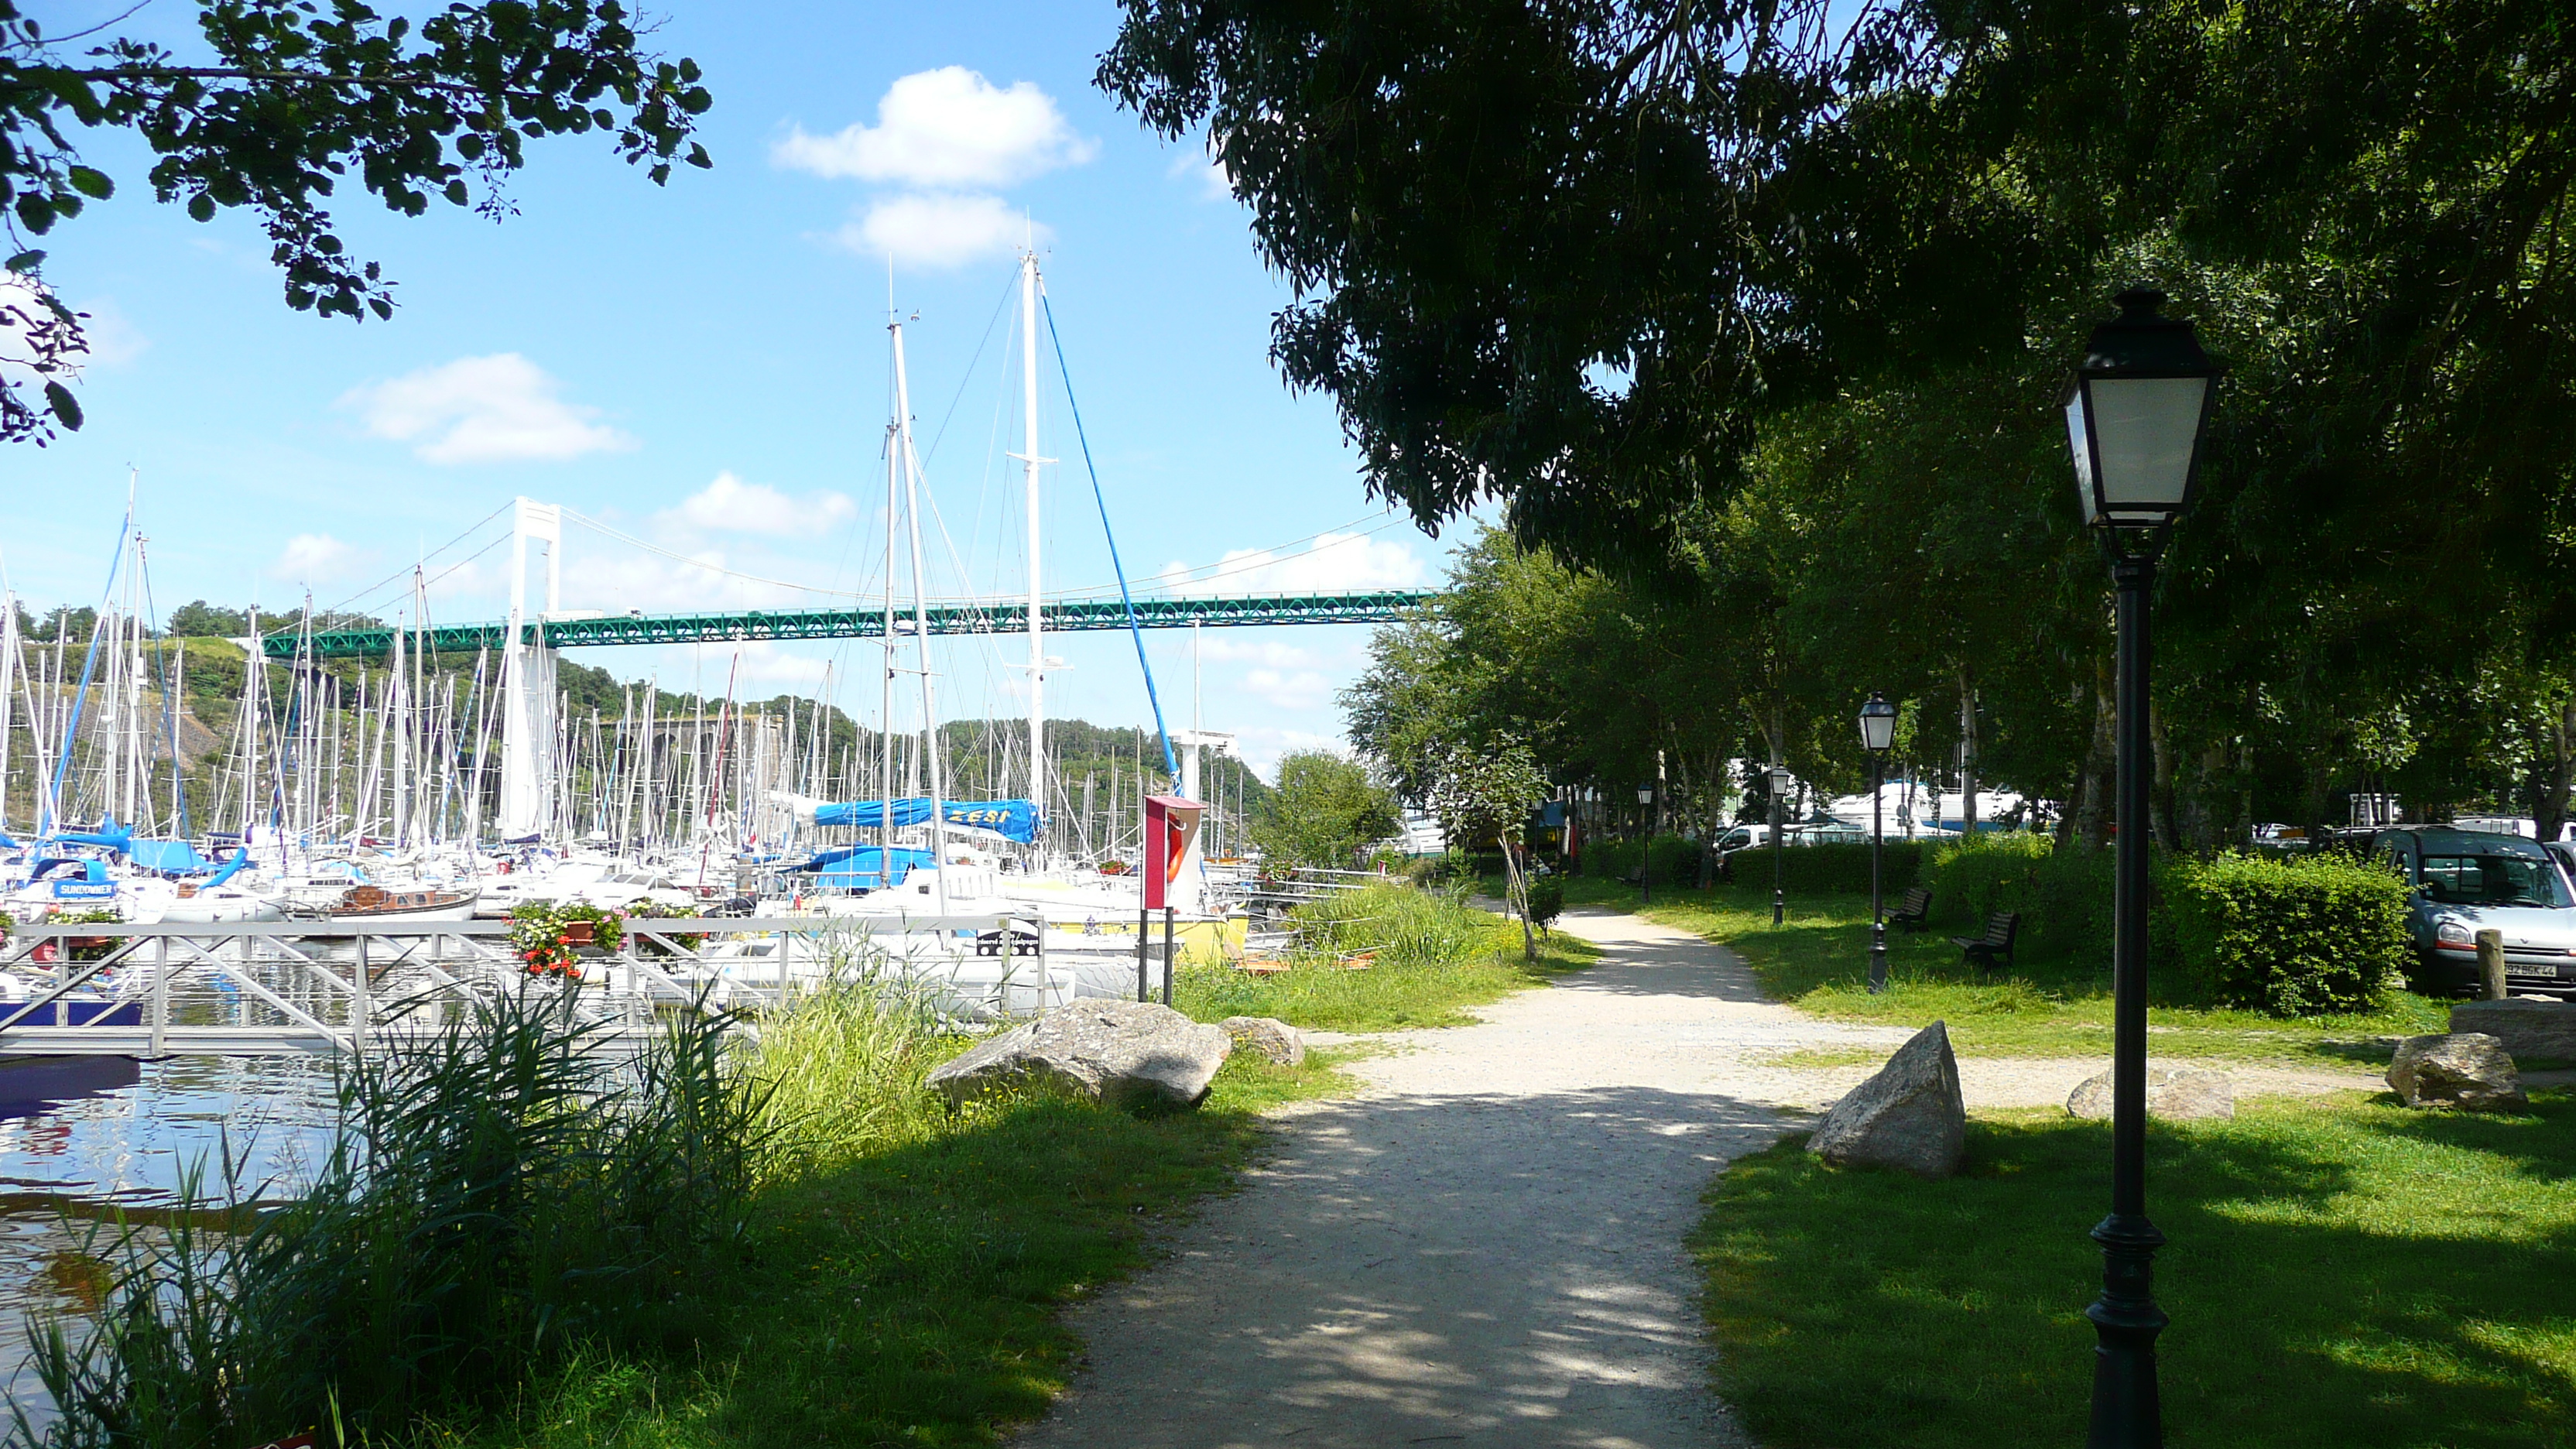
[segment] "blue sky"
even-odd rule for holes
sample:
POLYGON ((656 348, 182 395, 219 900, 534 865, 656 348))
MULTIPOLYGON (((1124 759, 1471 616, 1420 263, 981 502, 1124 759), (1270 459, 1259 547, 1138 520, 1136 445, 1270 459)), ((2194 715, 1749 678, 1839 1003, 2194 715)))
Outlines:
MULTIPOLYGON (((1268 320, 1289 294, 1256 260, 1244 220, 1195 144, 1164 145, 1089 85, 1118 17, 1111 4, 808 5, 665 3, 655 48, 699 60, 717 101, 700 134, 718 163, 656 189, 594 137, 545 141, 511 185, 518 215, 498 225, 449 207, 406 221, 355 194, 339 199, 348 239, 401 284, 391 323, 324 322, 287 310, 256 225, 235 214, 202 226, 150 200, 138 152, 104 137, 87 156, 119 182, 119 196, 55 231, 47 279, 95 321, 96 354, 81 387, 89 426, 50 448, 0 452, 0 540, 11 585, 33 607, 96 602, 134 468, 157 601, 337 605, 429 554, 437 619, 495 618, 506 607, 507 515, 468 531, 520 494, 569 508, 564 605, 622 611, 834 602, 781 584, 868 591, 882 575, 888 250, 907 333, 914 415, 940 523, 929 544, 935 594, 1024 589, 1015 341, 1014 249, 1032 227, 1125 561, 1142 588, 1175 565, 1220 569, 1224 591, 1433 583, 1446 548, 1371 505, 1327 399, 1290 396, 1266 358, 1268 320)), ((1332 695, 1361 665, 1364 628, 1207 631, 1202 644, 1206 726, 1238 731, 1254 763, 1340 734, 1332 695)), ((1052 366, 1042 420, 1050 590, 1105 586, 1113 575, 1052 366)), ((1123 635, 1062 637, 1049 713, 1123 725, 1151 718, 1123 635)), ((843 706, 874 716, 875 645, 755 647, 739 661, 750 690, 810 689, 833 661, 843 706)), ((1021 713, 1010 645, 946 646, 942 714, 1021 713)), ((722 691, 731 647, 576 654, 627 675, 722 691)), ((1188 723, 1188 636, 1149 634, 1172 725, 1188 723)), ((158 0, 120 28, 187 42, 195 4, 158 0)), ((54 34, 110 18, 123 4, 38 4, 54 34)), ((399 586, 355 600, 382 613, 402 607, 399 586)))

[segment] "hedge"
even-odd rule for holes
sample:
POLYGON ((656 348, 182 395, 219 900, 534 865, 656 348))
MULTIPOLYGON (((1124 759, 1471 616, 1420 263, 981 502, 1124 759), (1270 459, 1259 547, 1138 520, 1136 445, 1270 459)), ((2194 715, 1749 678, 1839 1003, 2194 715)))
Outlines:
MULTIPOLYGON (((1579 874, 1595 878, 1622 880, 1638 869, 1641 856, 1649 847, 1635 839, 1600 839, 1585 841, 1578 853, 1579 874)), ((1651 844, 1654 883, 1695 887, 1700 883, 1701 843, 1676 835, 1667 834, 1654 837, 1651 844)))
MULTIPOLYGON (((1866 843, 1834 843, 1786 844, 1779 852, 1779 877, 1784 888, 1789 891, 1867 893, 1871 885, 1871 847, 1866 843)), ((1883 842, 1882 893, 1893 907, 1895 897, 1918 884, 1927 846, 1921 841, 1890 840, 1883 842)), ((1742 852, 1733 858, 1735 879, 1738 883, 1767 884, 1772 877, 1771 851, 1766 847, 1742 852)))
POLYGON ((2405 888, 2393 874, 2375 865, 2326 855, 2280 860, 2233 855, 2170 873, 2164 893, 2177 969, 2205 995, 2218 1003, 2294 1016, 2370 1010, 2403 984, 2411 954, 2405 888))

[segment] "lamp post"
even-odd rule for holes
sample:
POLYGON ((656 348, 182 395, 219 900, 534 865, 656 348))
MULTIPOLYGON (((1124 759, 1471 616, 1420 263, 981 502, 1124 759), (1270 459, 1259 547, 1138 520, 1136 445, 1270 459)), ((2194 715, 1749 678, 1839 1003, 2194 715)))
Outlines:
POLYGON ((1858 724, 1863 746, 1870 756, 1872 767, 1872 927, 1869 970, 1869 990, 1874 994, 1884 992, 1888 981, 1881 881, 1882 832, 1883 769, 1886 752, 1892 745, 1898 711, 1875 690, 1859 711, 1858 724))
POLYGON ((1785 902, 1782 869, 1783 821, 1783 799, 1793 777, 1787 767, 1774 764, 1767 773, 1771 810, 1772 851, 1775 868, 1775 882, 1772 925, 1781 926, 1785 919, 1785 902))
POLYGON ((1641 857, 1641 905, 1651 905, 1651 850, 1656 824, 1652 811, 1655 794, 1652 785, 1641 785, 1637 791, 1637 801, 1646 814, 1645 845, 1641 857))
POLYGON ((2202 444, 2220 367, 2200 348, 2190 323, 2160 316, 2163 293, 2142 286, 2119 294, 2120 316, 2095 327, 2064 406, 2083 513, 2110 557, 2117 595, 2117 745, 2114 976, 2113 1162, 2111 1212, 2091 1233, 2104 1255, 2104 1292, 2087 1310, 2098 1337, 2087 1449, 2157 1449, 2163 1441, 2153 1345, 2168 1319, 2151 1297, 2152 1258, 2166 1239, 2146 1216, 2144 1185, 2147 1036, 2150 595, 2158 556, 2173 525, 2193 503, 2202 444))

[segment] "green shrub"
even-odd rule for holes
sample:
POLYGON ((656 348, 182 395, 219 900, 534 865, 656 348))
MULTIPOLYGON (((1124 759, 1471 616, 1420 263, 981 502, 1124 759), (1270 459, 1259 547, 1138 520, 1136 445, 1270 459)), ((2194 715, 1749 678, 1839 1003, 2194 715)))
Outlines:
POLYGON ((1547 927, 1561 915, 1564 905, 1564 888, 1562 876, 1552 875, 1533 877, 1527 884, 1527 899, 1530 920, 1539 927, 1547 927))
POLYGON ((2025 832, 1992 832, 1932 846, 1920 882, 1933 889, 1932 917, 1965 933, 1981 931, 1992 914, 2003 910, 2023 914, 2023 942, 2038 954, 2071 956, 2079 963, 2106 970, 2111 960, 2114 883, 2114 851, 2056 850, 2051 836, 2025 832))
MULTIPOLYGON (((1807 845, 1789 844, 1780 853, 1780 876, 1783 887, 1789 891, 1868 893, 1871 876, 1871 846, 1867 843, 1832 842, 1807 845)), ((1921 841, 1889 840, 1883 842, 1882 894, 1896 896, 1917 884, 1925 847, 1921 841)), ((1767 848, 1739 857, 1735 868, 1738 881, 1767 878, 1771 871, 1767 848)))
POLYGON ((1639 870, 1641 862, 1651 857, 1654 883, 1698 886, 1703 843, 1677 835, 1654 836, 1653 841, 1598 839, 1585 842, 1578 854, 1579 874, 1622 882, 1639 870))
POLYGON ((2393 875, 2372 865, 2331 856, 2275 860, 2233 854, 2207 864, 2167 873, 2164 892, 2176 964, 2186 978, 2215 1002, 2293 1017, 2375 1009, 2402 982, 2410 953, 2404 887, 2393 875))
POLYGON ((2051 837, 2026 832, 1997 832, 1933 845, 1920 882, 1932 888, 1932 917, 1962 928, 1981 927, 1991 914, 2006 910, 2030 912, 2036 902, 2041 865, 2053 855, 2051 837))

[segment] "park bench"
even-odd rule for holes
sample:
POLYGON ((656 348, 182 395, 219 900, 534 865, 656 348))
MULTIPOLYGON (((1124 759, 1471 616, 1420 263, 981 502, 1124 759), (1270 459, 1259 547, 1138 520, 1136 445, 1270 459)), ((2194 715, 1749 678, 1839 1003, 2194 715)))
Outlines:
POLYGON ((1929 888, 1915 887, 1906 891, 1898 908, 1889 914, 1887 919, 1910 933, 1921 928, 1926 923, 1932 894, 1929 888))
POLYGON ((1951 943, 1962 948, 1966 960, 1976 963, 1980 968, 1990 968, 1999 962, 2007 966, 2013 963, 2014 945, 2021 918, 2019 912, 1999 911, 1991 917, 1982 937, 1951 937, 1951 943))

